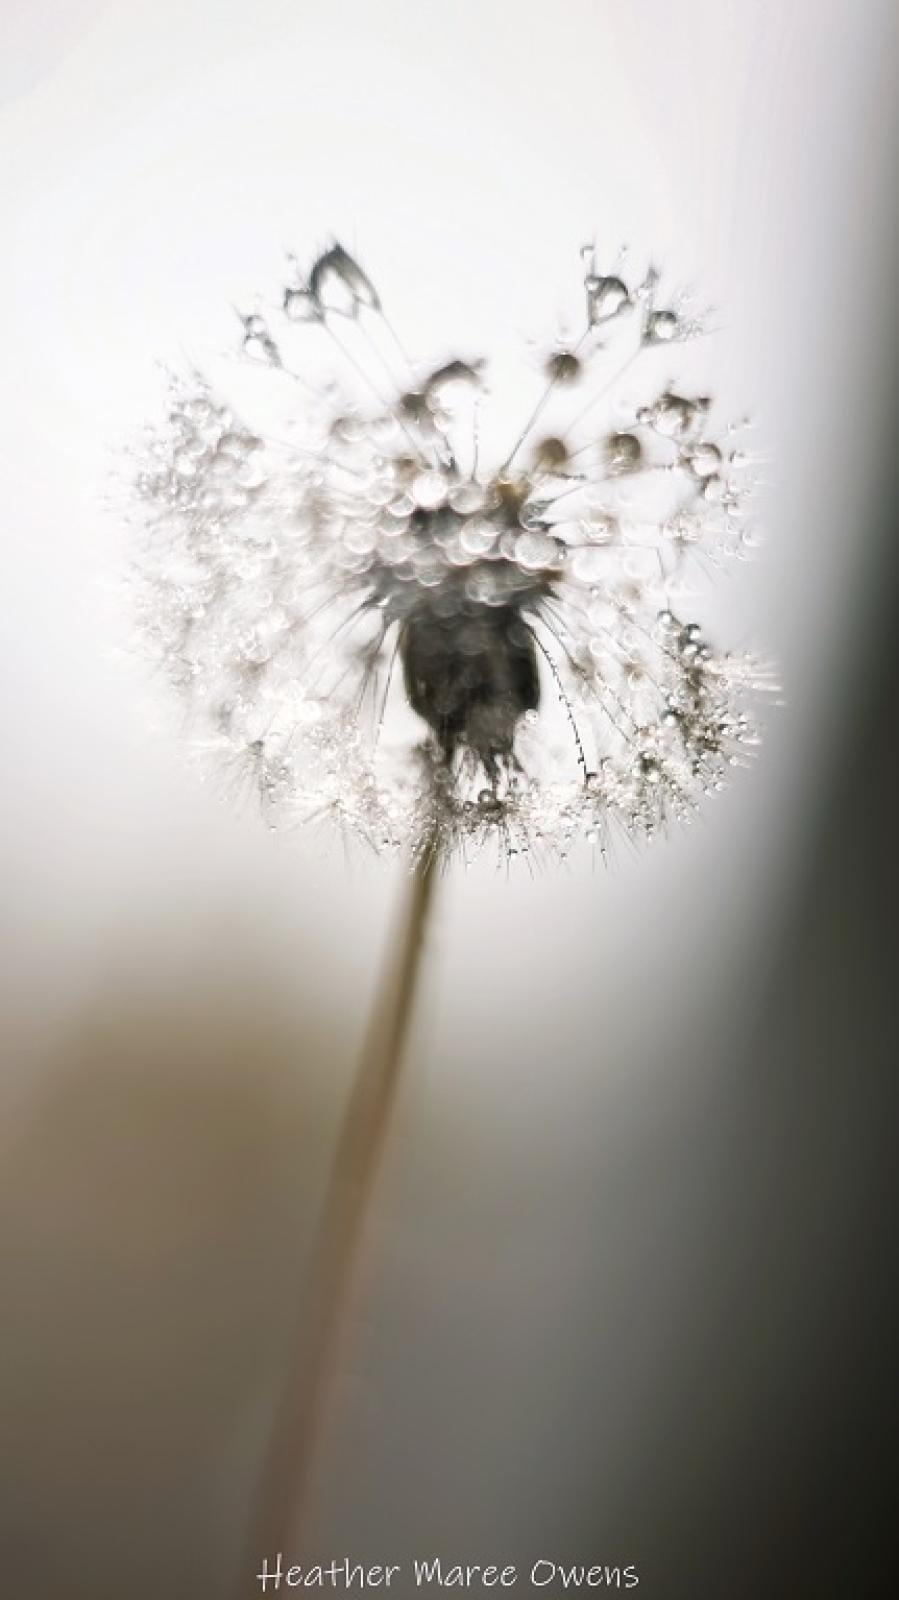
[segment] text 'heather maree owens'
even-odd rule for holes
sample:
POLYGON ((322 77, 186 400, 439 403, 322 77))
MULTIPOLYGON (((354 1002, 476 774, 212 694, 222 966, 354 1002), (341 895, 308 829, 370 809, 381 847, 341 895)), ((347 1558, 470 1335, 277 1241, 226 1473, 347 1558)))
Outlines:
POLYGON ((291 1565, 281 1552, 272 1558, 265 1557, 256 1579, 261 1593, 270 1594, 282 1589, 323 1589, 357 1591, 406 1585, 411 1581, 415 1588, 508 1589, 518 1584, 560 1592, 584 1588, 629 1589, 637 1586, 639 1579, 635 1565, 571 1564, 540 1558, 527 1569, 520 1569, 511 1564, 450 1564, 433 1557, 414 1560, 406 1564, 363 1565, 345 1558, 307 1566, 291 1565))

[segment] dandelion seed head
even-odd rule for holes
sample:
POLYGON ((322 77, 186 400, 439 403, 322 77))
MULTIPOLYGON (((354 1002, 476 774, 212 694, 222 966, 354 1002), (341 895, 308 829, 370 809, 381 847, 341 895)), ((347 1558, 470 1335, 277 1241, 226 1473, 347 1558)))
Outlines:
POLYGON ((751 539, 744 516, 747 485, 731 428, 716 426, 712 401, 651 372, 652 349, 694 336, 699 324, 682 297, 662 297, 655 269, 631 282, 622 260, 598 265, 592 246, 584 253, 585 327, 544 362, 543 390, 503 460, 481 459, 478 419, 489 398, 489 366, 480 354, 421 364, 404 351, 372 280, 336 241, 303 274, 294 260, 278 312, 240 312, 240 353, 279 385, 275 426, 254 421, 195 371, 170 378, 165 417, 134 449, 133 491, 142 513, 134 596, 144 645, 189 707, 195 741, 238 798, 254 799, 273 828, 322 817, 386 850, 436 837, 442 849, 467 853, 494 839, 505 854, 567 852, 578 837, 605 851, 618 831, 648 841, 672 822, 687 821, 758 745, 757 700, 774 687, 765 662, 716 648, 692 613, 697 578, 746 552, 751 539), (310 379, 306 345, 315 340, 344 370, 338 384, 310 379), (647 355, 649 367, 639 405, 620 400, 618 379, 647 355))

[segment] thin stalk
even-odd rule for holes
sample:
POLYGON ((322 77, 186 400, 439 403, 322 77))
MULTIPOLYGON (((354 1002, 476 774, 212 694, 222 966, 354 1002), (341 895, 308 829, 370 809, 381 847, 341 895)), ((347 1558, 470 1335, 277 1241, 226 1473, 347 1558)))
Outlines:
POLYGON ((397 1098, 403 1058, 421 968, 425 934, 436 885, 439 851, 431 839, 415 860, 397 918, 388 958, 339 1134, 313 1252, 308 1283, 307 1320, 276 1420, 256 1499, 237 1594, 244 1600, 264 1557, 271 1563, 280 1551, 294 1559, 307 1551, 322 1456, 367 1220, 397 1098))

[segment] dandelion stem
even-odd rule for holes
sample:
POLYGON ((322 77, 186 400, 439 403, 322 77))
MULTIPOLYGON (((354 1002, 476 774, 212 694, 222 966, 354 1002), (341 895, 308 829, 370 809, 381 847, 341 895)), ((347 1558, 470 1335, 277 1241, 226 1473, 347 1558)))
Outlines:
POLYGON ((289 1551, 294 1560, 307 1553, 316 1496, 342 1347, 347 1330, 366 1225, 396 1102, 405 1046, 419 979, 424 942, 436 881, 440 853, 432 835, 417 854, 396 921, 391 948, 339 1134, 314 1248, 306 1294, 307 1318, 275 1423, 251 1518, 250 1536, 237 1591, 242 1597, 263 1556, 289 1551))

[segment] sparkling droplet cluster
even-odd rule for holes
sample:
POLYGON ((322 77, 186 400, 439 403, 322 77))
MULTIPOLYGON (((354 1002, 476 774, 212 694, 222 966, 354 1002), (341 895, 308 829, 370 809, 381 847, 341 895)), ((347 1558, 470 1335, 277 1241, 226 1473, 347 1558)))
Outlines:
POLYGON ((507 855, 538 850, 564 854, 578 836, 605 848, 616 829, 649 840, 672 820, 686 821, 756 748, 756 698, 774 687, 764 662, 716 649, 694 616, 693 589, 708 567, 743 557, 752 543, 744 512, 749 477, 732 428, 715 428, 713 402, 653 370, 654 352, 704 331, 684 300, 663 296, 655 269, 630 282, 621 259, 601 270, 592 247, 584 250, 585 325, 545 350, 543 388, 503 460, 482 459, 479 424, 490 397, 486 361, 455 358, 431 366, 409 360, 366 273, 335 243, 304 274, 293 259, 279 306, 240 314, 240 356, 279 386, 275 425, 250 421, 196 372, 170 379, 166 418, 136 447, 133 483, 142 525, 134 585, 143 641, 190 708, 192 732, 233 794, 257 797, 272 828, 325 817, 383 849, 437 838, 442 848, 467 851, 492 838, 507 855), (320 379, 309 357, 315 341, 341 365, 339 381, 320 379), (650 370, 636 389, 640 361, 650 370))

